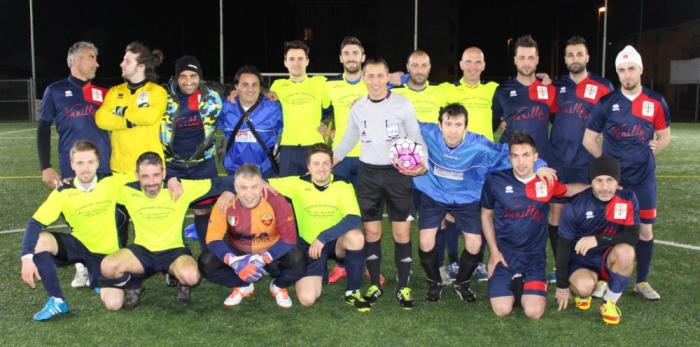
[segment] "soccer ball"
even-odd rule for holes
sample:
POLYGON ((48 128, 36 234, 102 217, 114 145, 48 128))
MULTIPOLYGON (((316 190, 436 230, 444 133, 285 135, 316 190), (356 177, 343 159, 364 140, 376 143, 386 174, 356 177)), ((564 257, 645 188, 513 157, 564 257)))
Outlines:
POLYGON ((413 170, 420 165, 424 158, 422 146, 409 138, 404 138, 396 140, 391 146, 389 155, 392 163, 397 169, 413 170))

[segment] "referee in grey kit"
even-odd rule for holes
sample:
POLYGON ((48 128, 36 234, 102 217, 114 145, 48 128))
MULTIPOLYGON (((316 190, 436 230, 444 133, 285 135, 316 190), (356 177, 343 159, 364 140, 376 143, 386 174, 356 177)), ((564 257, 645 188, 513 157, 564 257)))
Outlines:
POLYGON ((340 162, 359 140, 361 142, 360 165, 357 177, 357 194, 365 231, 367 266, 372 280, 365 296, 366 301, 373 302, 384 294, 380 281, 381 245, 382 228, 381 224, 385 203, 392 223, 392 229, 395 245, 395 259, 398 276, 396 296, 402 308, 409 309, 415 305, 408 284, 410 272, 412 251, 410 237, 411 222, 414 218, 412 176, 423 174, 426 170, 424 163, 413 170, 405 170, 397 171, 391 164, 389 155, 391 145, 398 139, 407 137, 425 146, 413 107, 407 99, 388 90, 388 64, 383 58, 367 59, 363 68, 365 82, 368 88, 368 96, 358 100, 350 110, 347 130, 343 138, 335 150, 334 163, 340 162))

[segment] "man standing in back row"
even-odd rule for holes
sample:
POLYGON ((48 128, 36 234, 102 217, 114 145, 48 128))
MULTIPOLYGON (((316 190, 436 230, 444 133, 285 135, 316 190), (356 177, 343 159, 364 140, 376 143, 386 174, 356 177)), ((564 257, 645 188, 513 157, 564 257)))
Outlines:
POLYGON ((670 144, 671 137, 669 108, 664 98, 655 92, 642 86, 641 79, 643 68, 641 55, 629 44, 617 56, 615 62, 617 72, 622 88, 606 96, 595 106, 583 138, 583 145, 596 158, 602 155, 613 157, 619 161, 621 170, 620 185, 636 194, 639 203, 641 224, 639 241, 636 245, 637 267, 637 281, 634 289, 648 300, 657 300, 661 298, 648 282, 648 274, 650 270, 653 247, 653 239, 652 226, 656 219, 656 168, 655 157, 670 144), (604 144, 598 143, 598 137, 602 134, 604 144))

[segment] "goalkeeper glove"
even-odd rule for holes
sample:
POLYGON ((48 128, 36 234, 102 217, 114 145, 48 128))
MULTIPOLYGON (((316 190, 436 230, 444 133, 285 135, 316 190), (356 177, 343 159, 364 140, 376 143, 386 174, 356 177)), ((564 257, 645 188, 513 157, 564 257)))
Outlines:
POLYGON ((252 260, 253 256, 249 255, 240 256, 236 256, 230 253, 224 257, 224 262, 233 269, 240 279, 248 283, 254 282, 259 280, 262 278, 263 274, 262 268, 257 266, 252 260))

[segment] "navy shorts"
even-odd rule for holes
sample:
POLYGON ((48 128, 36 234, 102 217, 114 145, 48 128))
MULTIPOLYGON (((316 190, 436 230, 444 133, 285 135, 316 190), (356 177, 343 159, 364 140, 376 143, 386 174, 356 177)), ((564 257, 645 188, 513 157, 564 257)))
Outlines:
POLYGON ((188 248, 184 247, 175 248, 162 251, 152 252, 142 246, 136 244, 132 244, 127 246, 127 247, 139 261, 144 269, 144 278, 160 272, 165 273, 169 272, 170 265, 178 258, 184 255, 191 256, 191 253, 188 248))
POLYGON ((175 177, 182 179, 208 179, 217 177, 218 173, 215 158, 211 158, 189 166, 184 164, 168 162, 166 165, 168 178, 175 177))
POLYGON ((654 224, 656 220, 656 181, 655 180, 640 184, 621 184, 625 190, 633 191, 635 194, 638 200, 640 212, 640 217, 641 223, 650 224, 654 224))
POLYGON ((439 228, 441 222, 447 213, 451 214, 455 218, 455 222, 459 230, 472 234, 482 235, 481 218, 481 208, 479 203, 463 204, 445 204, 434 200, 425 194, 421 192, 421 210, 418 221, 420 230, 424 229, 439 228))
POLYGON ((77 263, 83 263, 87 268, 91 286, 96 285, 101 274, 101 263, 105 255, 93 253, 88 250, 81 241, 76 238, 71 234, 60 232, 50 232, 56 240, 58 248, 57 253, 53 258, 55 264, 59 267, 66 266, 77 263))
POLYGON ((299 176, 303 175, 308 171, 307 164, 307 152, 310 146, 302 146, 280 146, 279 153, 279 177, 294 176, 299 176))
POLYGON ((337 239, 330 241, 325 244, 320 257, 317 259, 313 259, 308 256, 308 250, 310 246, 301 239, 298 243, 298 247, 304 254, 306 261, 306 270, 303 277, 310 276, 319 276, 323 278, 327 278, 327 259, 338 259, 335 252, 337 239))
MULTIPOLYGON (((218 175, 215 159, 211 158, 200 163, 188 167, 175 163, 167 163, 167 168, 166 173, 168 178, 172 177, 176 177, 180 179, 211 179, 217 177, 218 175)), ((211 207, 216 201, 216 197, 212 197, 193 202, 190 207, 194 208, 205 209, 211 207)))
POLYGON ((390 165, 380 166, 361 163, 357 178, 357 191, 356 191, 363 222, 378 221, 382 221, 385 204, 388 210, 389 220, 398 222, 414 220, 415 212, 413 202, 413 186, 412 177, 399 173, 397 169, 390 165))
POLYGON ((540 255, 531 255, 526 257, 522 256, 509 259, 506 255, 506 260, 510 266, 506 268, 501 262, 497 265, 492 276, 488 281, 488 288, 489 298, 509 296, 513 296, 514 294, 511 284, 514 277, 519 274, 523 279, 523 295, 534 295, 547 296, 547 286, 545 274, 546 262, 546 254, 540 255))
POLYGON ((585 257, 575 252, 571 252, 569 267, 569 277, 577 270, 584 268, 592 271, 598 274, 600 280, 607 280, 609 277, 609 270, 607 262, 608 256, 613 247, 608 247, 602 252, 588 253, 585 257))
POLYGON ((359 169, 360 162, 358 157, 345 157, 342 161, 337 164, 333 169, 333 174, 342 177, 350 181, 354 185, 356 184, 356 180, 359 169))
MULTIPOLYGON (((589 172, 588 166, 579 167, 569 166, 559 162, 556 158, 553 163, 550 164, 550 167, 556 170, 557 178, 561 184, 572 183, 579 183, 590 184, 590 180, 588 176, 589 172)), ((555 197, 550 201, 554 203, 564 204, 569 202, 571 198, 563 197, 555 197)))

